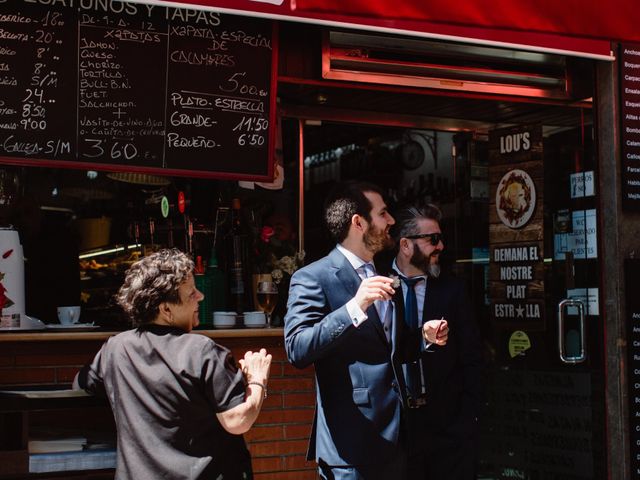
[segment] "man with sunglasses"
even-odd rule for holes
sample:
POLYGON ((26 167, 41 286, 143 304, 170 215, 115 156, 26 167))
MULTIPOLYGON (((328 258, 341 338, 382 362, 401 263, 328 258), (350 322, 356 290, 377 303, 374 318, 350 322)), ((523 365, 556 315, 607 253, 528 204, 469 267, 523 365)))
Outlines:
POLYGON ((409 407, 404 418, 407 429, 407 441, 409 454, 407 480, 468 480, 475 479, 477 428, 477 419, 482 396, 482 379, 483 362, 479 332, 473 320, 470 303, 463 282, 441 272, 440 256, 445 247, 440 225, 441 213, 433 204, 420 208, 407 208, 395 213, 396 223, 391 232, 396 241, 397 253, 391 269, 401 278, 401 288, 397 288, 394 297, 398 322, 404 322, 405 335, 415 338, 415 352, 406 352, 405 359, 416 359, 403 365, 409 407), (423 338, 433 338, 432 329, 438 330, 437 338, 442 338, 441 332, 446 331, 445 342, 427 343, 423 338))

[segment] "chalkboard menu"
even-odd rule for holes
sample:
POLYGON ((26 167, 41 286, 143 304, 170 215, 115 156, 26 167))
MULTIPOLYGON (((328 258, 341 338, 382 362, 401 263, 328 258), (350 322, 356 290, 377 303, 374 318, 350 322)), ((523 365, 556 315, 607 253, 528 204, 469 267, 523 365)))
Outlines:
POLYGON ((622 45, 620 58, 621 74, 620 84, 621 88, 621 114, 622 190, 622 203, 623 209, 631 211, 640 211, 640 45, 622 45))
POLYGON ((627 370, 629 391, 628 395, 630 452, 631 466, 630 470, 637 479, 640 475, 640 297, 635 293, 640 280, 640 260, 634 259, 627 259, 624 264, 625 276, 626 307, 627 343, 628 366, 627 370))
POLYGON ((106 0, 65 1, 37 0, 0 0, 0 163, 119 170, 217 178, 268 179, 272 174, 271 155, 275 106, 275 26, 271 21, 188 9, 106 0))

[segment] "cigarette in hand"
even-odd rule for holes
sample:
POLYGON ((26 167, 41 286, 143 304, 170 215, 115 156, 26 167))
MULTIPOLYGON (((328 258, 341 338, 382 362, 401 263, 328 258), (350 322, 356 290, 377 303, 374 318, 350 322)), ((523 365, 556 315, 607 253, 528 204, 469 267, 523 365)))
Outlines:
POLYGON ((444 318, 442 315, 440 322, 440 323, 436 331, 436 338, 442 329, 444 325, 444 318))

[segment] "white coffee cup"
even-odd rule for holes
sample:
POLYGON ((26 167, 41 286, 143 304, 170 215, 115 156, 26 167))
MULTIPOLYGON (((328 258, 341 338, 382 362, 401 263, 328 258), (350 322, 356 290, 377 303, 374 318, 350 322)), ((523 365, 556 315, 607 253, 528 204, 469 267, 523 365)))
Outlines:
POLYGON ((78 323, 80 316, 81 310, 81 306, 61 306, 57 308, 57 314, 59 321, 62 325, 70 325, 78 323))
POLYGON ((265 327, 266 321, 264 312, 260 311, 255 311, 251 312, 244 312, 244 325, 249 328, 261 328, 265 327))
POLYGON ((213 324, 214 328, 234 328, 236 321, 236 312, 214 311, 213 314, 213 324))

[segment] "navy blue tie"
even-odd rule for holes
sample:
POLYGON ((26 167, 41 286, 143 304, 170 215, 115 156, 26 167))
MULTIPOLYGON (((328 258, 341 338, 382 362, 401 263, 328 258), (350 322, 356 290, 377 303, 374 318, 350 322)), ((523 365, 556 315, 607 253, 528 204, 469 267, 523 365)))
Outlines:
MULTIPOLYGON (((424 280, 424 277, 418 277, 408 278, 401 276, 402 281, 404 281, 407 287, 405 299, 405 310, 404 314, 405 322, 410 330, 417 330, 421 327, 418 315, 417 299, 414 286, 420 281, 424 280)), ((420 367, 417 361, 405 364, 405 371, 407 388, 411 397, 416 398, 422 393, 420 367)))

